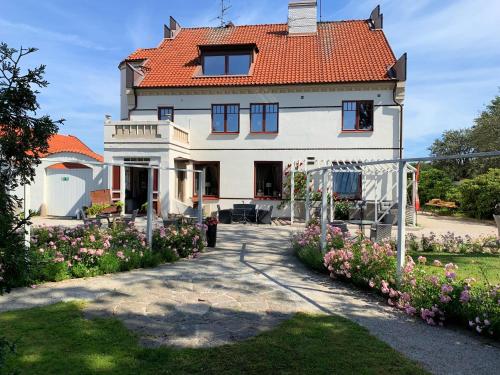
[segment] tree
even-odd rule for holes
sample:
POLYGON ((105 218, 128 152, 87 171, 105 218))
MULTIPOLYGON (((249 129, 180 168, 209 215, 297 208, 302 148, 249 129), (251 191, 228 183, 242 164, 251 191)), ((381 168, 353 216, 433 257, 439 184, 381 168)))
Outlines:
MULTIPOLYGON (((471 129, 461 129, 459 130, 451 130, 445 131, 441 137, 435 140, 429 148, 432 156, 439 156, 461 154, 468 154, 475 151, 471 141, 471 129)), ((449 176, 454 180, 458 180, 470 177, 472 173, 472 164, 470 159, 461 158, 461 159, 435 161, 431 164, 435 167, 446 171, 449 176)))
MULTIPOLYGON (((496 96, 487 107, 474 122, 475 123, 471 130, 470 135, 471 143, 477 152, 483 152, 500 150, 500 96, 496 96)), ((484 173, 491 168, 500 168, 500 158, 493 158, 489 159, 483 159, 477 162, 477 173, 484 173)))
POLYGON ((53 121, 48 115, 37 117, 37 111, 40 107, 37 100, 38 88, 46 87, 48 83, 44 78, 45 66, 41 65, 35 68, 22 71, 20 64, 24 57, 35 52, 36 48, 21 48, 17 50, 9 47, 4 43, 0 43, 0 222, 0 293, 11 286, 17 280, 22 279, 25 272, 26 260, 21 233, 24 224, 29 223, 30 217, 22 218, 15 213, 21 206, 22 200, 14 194, 14 189, 20 185, 29 184, 34 178, 36 165, 40 164, 40 158, 48 151, 48 139, 58 131, 58 125, 62 124, 64 120, 53 121))

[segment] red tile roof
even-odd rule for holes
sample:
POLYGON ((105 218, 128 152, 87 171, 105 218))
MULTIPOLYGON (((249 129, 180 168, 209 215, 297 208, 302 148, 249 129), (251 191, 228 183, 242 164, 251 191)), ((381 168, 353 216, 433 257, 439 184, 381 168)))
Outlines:
POLYGON ((48 152, 45 156, 54 154, 59 153, 75 153, 84 155, 94 159, 99 162, 103 162, 103 157, 100 155, 94 152, 79 139, 75 136, 69 135, 56 134, 49 139, 49 148, 48 152))
POLYGON ((140 49, 131 54, 125 61, 146 59, 146 75, 138 87, 180 87, 262 85, 328 83, 374 81, 386 81, 391 79, 387 74, 387 69, 397 61, 382 30, 371 30, 368 21, 318 22, 318 33, 305 36, 288 36, 288 24, 279 24, 240 26, 221 28, 186 28, 181 30, 174 39, 164 39, 158 48, 140 49), (255 61, 253 73, 249 76, 194 77, 198 65, 199 45, 212 45, 249 44, 255 43, 259 51, 255 61))

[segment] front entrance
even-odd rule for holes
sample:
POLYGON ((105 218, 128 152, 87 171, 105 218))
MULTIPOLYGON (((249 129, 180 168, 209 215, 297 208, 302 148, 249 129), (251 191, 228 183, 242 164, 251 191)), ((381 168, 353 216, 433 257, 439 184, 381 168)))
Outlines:
POLYGON ((145 203, 147 203, 148 181, 148 169, 144 168, 130 167, 125 167, 125 213, 131 213, 138 208, 141 212, 145 210, 145 203))

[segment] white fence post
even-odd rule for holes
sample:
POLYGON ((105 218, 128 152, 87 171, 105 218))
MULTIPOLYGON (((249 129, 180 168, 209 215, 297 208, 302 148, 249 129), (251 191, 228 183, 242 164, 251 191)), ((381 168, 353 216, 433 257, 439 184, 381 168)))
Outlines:
POLYGON ((405 261, 405 234, 406 204, 406 200, 407 170, 405 161, 399 161, 398 176, 398 216, 397 239, 397 271, 398 281, 401 281, 402 272, 404 267, 405 261))
POLYGON ((330 191, 330 205, 329 203, 330 209, 330 220, 334 220, 334 184, 334 173, 333 168, 330 172, 331 178, 331 183, 329 184, 331 188, 330 191))
POLYGON ((309 222, 310 216, 310 200, 309 189, 310 179, 310 175, 306 170, 306 179, 305 198, 305 222, 306 224, 309 222))
MULTIPOLYGON (((294 193, 295 185, 294 179, 295 175, 295 171, 292 169, 291 172, 291 182, 290 186, 291 192, 290 190, 290 195, 291 203, 290 201, 291 215, 291 223, 293 226, 294 220, 294 201, 295 197, 294 193)), ((292 168, 295 167, 292 164, 292 168)))
POLYGON ((153 247, 152 246, 153 230, 153 179, 154 174, 153 169, 151 166, 148 169, 148 175, 147 198, 147 240, 149 248, 153 247))
POLYGON ((326 250, 326 234, 327 212, 327 180, 328 170, 322 170, 322 195, 321 218, 321 249, 324 253, 326 250))
MULTIPOLYGON (((30 211, 31 202, 30 185, 25 183, 24 188, 24 217, 25 219, 29 217, 30 211)), ((25 238, 24 236, 26 249, 30 249, 31 233, 31 225, 24 224, 24 228, 25 232, 25 238)))

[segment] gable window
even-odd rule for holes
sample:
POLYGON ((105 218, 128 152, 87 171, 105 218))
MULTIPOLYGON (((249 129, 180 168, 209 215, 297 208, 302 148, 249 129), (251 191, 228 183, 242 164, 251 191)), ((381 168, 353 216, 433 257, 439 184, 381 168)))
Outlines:
MULTIPOLYGON (((195 170, 205 170, 205 181, 204 186, 205 190, 203 193, 203 198, 218 198, 219 196, 220 167, 220 162, 197 162, 193 164, 195 170)), ((195 172, 194 184, 193 188, 194 196, 197 197, 198 195, 199 180, 200 174, 195 172)))
POLYGON ((346 199, 361 199, 362 193, 362 176, 361 172, 340 172, 334 171, 333 176, 333 188, 334 192, 341 198, 346 199))
POLYGON ((254 180, 255 178, 254 195, 256 199, 281 199, 282 193, 283 165, 281 161, 254 161, 254 180))
POLYGON ((158 107, 158 120, 168 120, 173 122, 174 118, 174 108, 172 107, 158 107))
POLYGON ((239 120, 240 108, 239 104, 217 104, 212 106, 212 133, 239 133, 239 120))
POLYGON ((235 52, 211 52, 204 53, 202 58, 203 64, 203 75, 207 76, 218 75, 248 75, 252 61, 253 56, 250 52, 242 51, 237 51, 235 52))
POLYGON ((344 101, 342 105, 342 131, 373 131, 373 101, 344 101))
POLYGON ((253 133, 278 133, 278 120, 279 106, 276 102, 271 104, 250 104, 250 118, 251 126, 250 131, 253 133))

